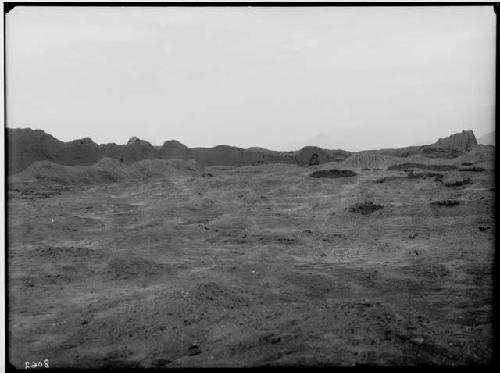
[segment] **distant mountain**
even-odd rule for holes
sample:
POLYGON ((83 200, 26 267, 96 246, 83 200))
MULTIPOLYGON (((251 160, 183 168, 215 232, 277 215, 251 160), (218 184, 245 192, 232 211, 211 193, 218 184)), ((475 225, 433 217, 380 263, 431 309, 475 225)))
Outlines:
MULTIPOLYGON (((332 150, 332 140, 329 136, 322 134, 302 142, 300 150, 290 151, 274 151, 257 147, 246 149, 225 145, 220 145, 210 148, 190 148, 175 140, 166 141, 160 146, 155 146, 134 136, 124 145, 118 145, 114 143, 99 145, 87 138, 64 142, 57 139, 41 130, 7 128, 6 132, 7 160, 7 170, 9 175, 20 172, 33 163, 39 161, 48 161, 63 165, 93 165, 103 158, 107 157, 116 159, 126 164, 130 164, 145 159, 192 159, 204 166, 221 165, 234 166, 255 165, 265 163, 292 163, 302 165, 308 165, 313 154, 317 154, 319 163, 340 162, 358 153, 341 150, 332 150), (311 144, 321 144, 331 149, 324 148, 317 146, 308 146, 311 144)), ((465 131, 438 140, 436 144, 393 149, 382 149, 374 152, 378 154, 405 157, 415 154, 420 154, 429 158, 454 158, 464 153, 477 145, 477 141, 472 131, 465 131)))
POLYGON ((492 132, 485 134, 479 137, 478 138, 477 140, 479 144, 486 145, 495 145, 495 131, 492 131, 492 132))

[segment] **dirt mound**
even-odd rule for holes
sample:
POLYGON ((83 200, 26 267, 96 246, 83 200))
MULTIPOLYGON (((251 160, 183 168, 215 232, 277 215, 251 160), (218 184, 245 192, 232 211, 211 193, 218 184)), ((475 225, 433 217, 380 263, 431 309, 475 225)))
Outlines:
POLYGON ((440 138, 436 143, 432 145, 433 147, 457 149, 463 151, 467 151, 471 150, 474 146, 478 144, 472 130, 465 130, 460 133, 457 133, 445 138, 440 138))
POLYGON ((86 167, 75 167, 76 170, 87 183, 111 182, 123 180, 129 178, 135 178, 136 176, 129 166, 116 159, 106 157, 101 159, 94 165, 86 167))
POLYGON ((178 170, 182 170, 195 171, 200 172, 204 170, 203 166, 201 165, 196 161, 192 159, 187 160, 181 159, 170 159, 165 161, 172 167, 178 170))
POLYGON ((463 151, 455 148, 442 148, 432 145, 422 147, 421 151, 424 156, 428 158, 451 159, 456 158, 463 154, 463 151))
POLYGON ((381 149, 379 152, 380 154, 385 155, 402 158, 407 158, 414 155, 418 155, 421 154, 423 146, 412 146, 410 147, 399 148, 393 149, 381 149))
POLYGON ((329 170, 317 170, 310 174, 310 177, 317 178, 337 178, 348 177, 352 177, 357 175, 357 173, 351 170, 346 170, 333 169, 329 170))
POLYGON ((132 164, 131 168, 139 174, 145 177, 165 176, 177 174, 190 175, 200 175, 203 173, 204 169, 199 163, 191 159, 190 160, 178 159, 145 159, 132 164))
POLYGON ((48 181, 63 184, 67 184, 68 180, 72 179, 71 169, 70 171, 65 166, 46 161, 40 161, 34 163, 22 172, 11 179, 12 182, 31 181, 48 181))
POLYGON ((379 209, 383 209, 385 207, 382 205, 374 204, 374 203, 370 201, 366 201, 364 202, 359 202, 352 205, 348 208, 348 211, 351 212, 356 213, 360 213, 364 215, 368 215, 379 209))
POLYGON ((102 183, 111 183, 120 181, 134 176, 129 167, 114 159, 105 158, 91 166, 66 166, 46 161, 36 162, 31 165, 19 174, 12 178, 12 182, 42 182, 53 183, 63 185, 84 185, 102 183))
POLYGON ((82 186, 96 184, 105 184, 126 181, 143 180, 147 178, 161 177, 175 175, 201 175, 204 169, 203 167, 193 160, 172 159, 168 160, 154 159, 148 159, 137 162, 130 166, 116 159, 110 158, 103 158, 95 164, 91 166, 66 166, 46 161, 34 163, 20 173, 11 177, 9 181, 12 186, 11 189, 19 188, 22 184, 37 182, 67 186, 82 186))
POLYGON ((432 164, 412 163, 402 163, 404 164, 400 164, 389 166, 386 170, 391 170, 410 171, 413 169, 418 169, 438 171, 444 171, 453 170, 457 168, 456 166, 452 165, 442 165, 432 164))
POLYGON ((384 155, 379 152, 373 151, 367 151, 354 154, 342 162, 342 166, 348 168, 371 168, 369 169, 378 168, 384 168, 390 165, 395 164, 402 161, 401 158, 393 156, 388 155, 384 155))

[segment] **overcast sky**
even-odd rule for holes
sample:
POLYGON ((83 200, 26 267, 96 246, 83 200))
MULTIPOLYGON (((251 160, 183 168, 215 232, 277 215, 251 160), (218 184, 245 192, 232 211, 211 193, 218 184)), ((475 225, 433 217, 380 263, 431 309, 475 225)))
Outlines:
POLYGON ((154 8, 86 7, 17 7, 6 16, 7 126, 41 129, 64 141, 88 137, 99 143, 124 143, 133 135, 160 146, 165 140, 176 139, 191 147, 224 144, 246 147, 257 146, 283 150, 308 142, 351 150, 406 146, 429 141, 466 129, 472 129, 477 137, 494 129, 495 36, 496 18, 492 7, 378 7, 211 8, 179 7, 154 8))

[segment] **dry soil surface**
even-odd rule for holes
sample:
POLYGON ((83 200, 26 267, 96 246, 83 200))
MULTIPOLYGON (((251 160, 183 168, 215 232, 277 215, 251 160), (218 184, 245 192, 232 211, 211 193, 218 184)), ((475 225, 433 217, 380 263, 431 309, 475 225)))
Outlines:
POLYGON ((494 215, 493 171, 477 172, 458 171, 473 182, 453 188, 432 177, 409 179, 405 171, 357 170, 357 176, 342 178, 310 178, 311 171, 326 168, 277 164, 248 167, 208 167, 213 177, 178 175, 143 182, 104 184, 82 189, 63 188, 58 190, 45 186, 13 192, 8 201, 9 318, 10 362, 22 369, 27 361, 49 360, 51 367, 93 368, 100 367, 198 367, 285 365, 352 365, 359 364, 406 365, 428 364, 447 365, 484 364, 492 360, 492 278, 494 215), (351 212, 348 207, 367 200, 384 207, 367 214, 351 212), (457 200, 459 204, 449 206, 431 205, 436 200, 457 200))

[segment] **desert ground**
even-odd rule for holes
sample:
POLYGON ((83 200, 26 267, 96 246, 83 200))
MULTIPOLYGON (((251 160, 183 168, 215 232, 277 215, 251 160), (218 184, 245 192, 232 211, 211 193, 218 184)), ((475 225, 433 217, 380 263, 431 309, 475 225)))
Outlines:
POLYGON ((491 363, 493 353, 492 307, 493 301, 492 269, 494 250, 494 173, 492 160, 477 159, 466 166, 463 158, 432 161, 436 164, 455 164, 455 170, 392 169, 331 163, 308 167, 289 164, 268 164, 241 167, 215 166, 164 172, 161 176, 75 185, 48 178, 9 184, 8 213, 8 270, 10 363, 23 370, 26 363, 48 360, 51 368, 146 367, 221 367, 358 365, 462 365, 491 363), (357 175, 341 177, 310 177, 313 170, 352 169, 357 175))

